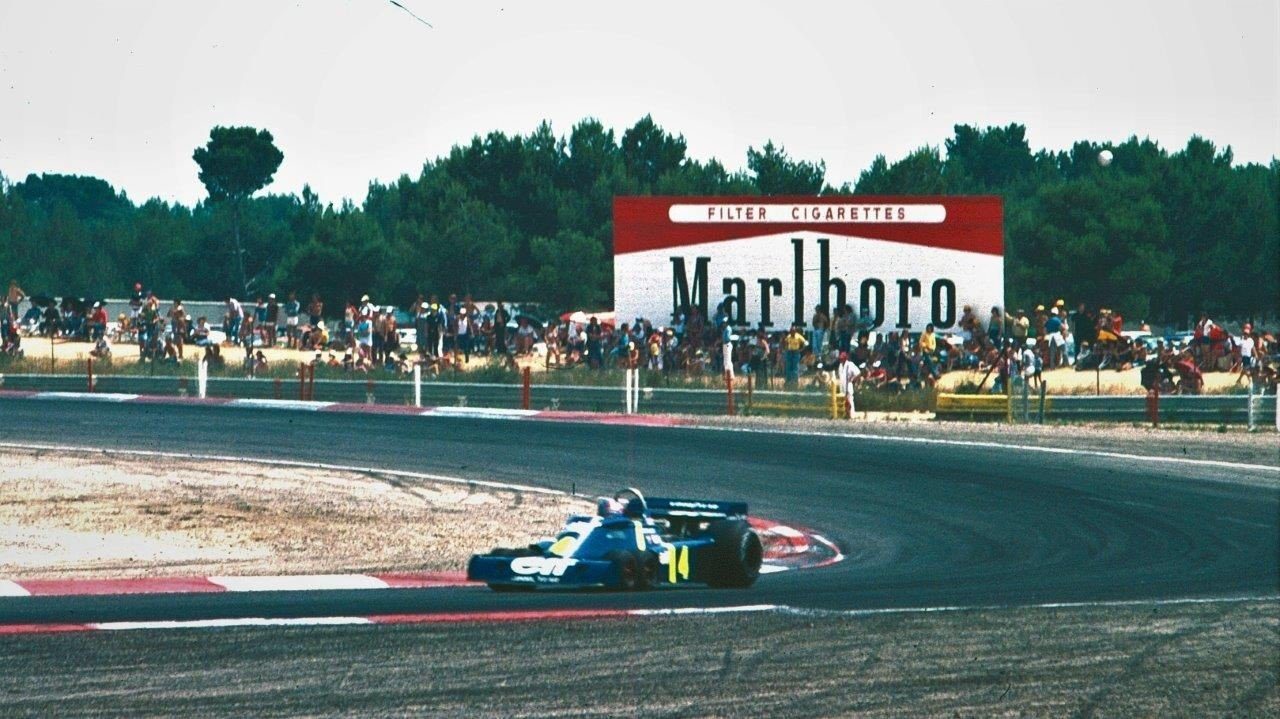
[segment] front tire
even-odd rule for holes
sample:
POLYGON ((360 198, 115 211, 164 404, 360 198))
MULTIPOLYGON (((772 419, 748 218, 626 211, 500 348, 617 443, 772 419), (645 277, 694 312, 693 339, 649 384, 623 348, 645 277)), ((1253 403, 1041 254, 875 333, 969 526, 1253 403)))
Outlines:
POLYGON ((628 551, 616 550, 607 554, 605 558, 613 564, 616 570, 618 581, 616 588, 622 591, 631 591, 638 588, 640 580, 640 573, 639 564, 635 555, 628 551))
POLYGON ((758 579, 763 559, 763 546, 759 537, 744 520, 719 520, 709 525, 707 533, 714 542, 712 569, 707 580, 709 586, 720 588, 748 588, 758 579))

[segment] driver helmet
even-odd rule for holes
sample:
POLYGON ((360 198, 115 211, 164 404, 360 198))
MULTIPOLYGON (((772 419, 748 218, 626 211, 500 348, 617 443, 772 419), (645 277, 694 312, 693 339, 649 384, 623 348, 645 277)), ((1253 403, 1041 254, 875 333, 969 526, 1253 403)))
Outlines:
POLYGON ((597 514, 603 517, 619 515, 623 513, 623 505, 616 499, 605 497, 600 497, 597 502, 597 514))
POLYGON ((633 518, 638 518, 643 516, 645 512, 645 506, 643 500, 637 497, 632 497, 626 504, 625 509, 623 513, 628 517, 633 518))

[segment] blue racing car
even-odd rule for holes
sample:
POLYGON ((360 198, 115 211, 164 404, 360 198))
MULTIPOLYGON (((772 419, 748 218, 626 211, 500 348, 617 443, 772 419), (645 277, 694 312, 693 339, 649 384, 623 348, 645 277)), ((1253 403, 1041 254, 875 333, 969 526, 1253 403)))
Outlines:
POLYGON ((763 547, 759 535, 747 524, 747 503, 738 502, 661 498, 646 499, 639 491, 629 487, 611 498, 600 498, 595 515, 572 515, 554 538, 519 548, 497 548, 486 554, 473 556, 468 564, 467 579, 483 582, 496 591, 530 590, 541 587, 601 587, 622 590, 635 590, 697 582, 714 587, 750 587, 759 576, 763 558, 763 547))

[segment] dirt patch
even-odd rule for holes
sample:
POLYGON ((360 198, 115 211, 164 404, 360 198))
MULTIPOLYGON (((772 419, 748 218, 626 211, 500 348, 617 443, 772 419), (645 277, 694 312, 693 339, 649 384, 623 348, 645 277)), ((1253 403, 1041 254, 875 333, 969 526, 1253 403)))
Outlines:
POLYGON ((584 500, 398 477, 242 463, 214 463, 194 460, 125 458, 105 455, 6 450, 0 453, 0 578, 68 578, 439 570, 461 570, 470 554, 498 545, 519 544, 554 531, 568 513, 589 509, 584 500))

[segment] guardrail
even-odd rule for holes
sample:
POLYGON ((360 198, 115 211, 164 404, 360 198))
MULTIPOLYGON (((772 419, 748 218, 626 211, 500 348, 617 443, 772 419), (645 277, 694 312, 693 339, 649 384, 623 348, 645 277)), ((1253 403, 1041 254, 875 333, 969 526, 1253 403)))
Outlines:
MULTIPOLYGON (((421 406, 463 406, 497 408, 521 408, 524 404, 521 384, 424 381, 419 385, 421 406)), ((623 387, 540 384, 530 384, 528 403, 532 409, 623 413, 626 409, 623 387)), ((337 380, 315 380, 307 385, 307 399, 332 402, 413 405, 416 401, 413 381, 337 380)), ((727 393, 722 389, 639 388, 637 409, 646 413, 699 414, 725 414, 727 393)), ((745 413, 792 414, 830 418, 830 399, 825 393, 813 392, 752 391, 749 402, 740 390, 739 412, 745 413)), ((196 377, 165 376, 95 375, 91 380, 94 392, 197 397, 198 390, 196 377)), ((207 378, 206 396, 263 399, 300 399, 299 379, 207 378)), ((0 389, 84 392, 90 387, 87 377, 78 375, 12 374, 0 375, 0 389)))
MULTIPOLYGON (((530 384, 527 399, 521 384, 422 381, 416 398, 413 381, 341 380, 315 380, 304 385, 297 379, 207 378, 206 397, 298 399, 303 391, 306 399, 333 402, 406 405, 472 407, 603 412, 626 412, 626 395, 621 387, 542 384, 530 384)), ((1013 395, 937 394, 936 415, 944 419, 1019 422, 1071 421, 1160 422, 1280 427, 1275 395, 1174 395, 1158 397, 1154 415, 1151 397, 1136 396, 1036 395, 1018 391, 1013 395)), ((96 392, 148 395, 199 396, 196 377, 170 376, 10 374, 0 376, 0 389, 45 391, 96 392)), ((741 385, 736 391, 736 412, 741 414, 833 417, 833 399, 821 391, 744 391, 741 385)), ((635 409, 645 413, 723 415, 729 411, 726 390, 640 387, 635 409)))
POLYGON ((1141 423, 1247 424, 1253 426, 1274 426, 1280 431, 1277 416, 1277 401, 1275 394, 1129 396, 1036 395, 1029 393, 1011 395, 984 395, 940 394, 937 401, 937 417, 951 419, 980 419, 1030 422, 1057 421, 1107 421, 1141 423))

